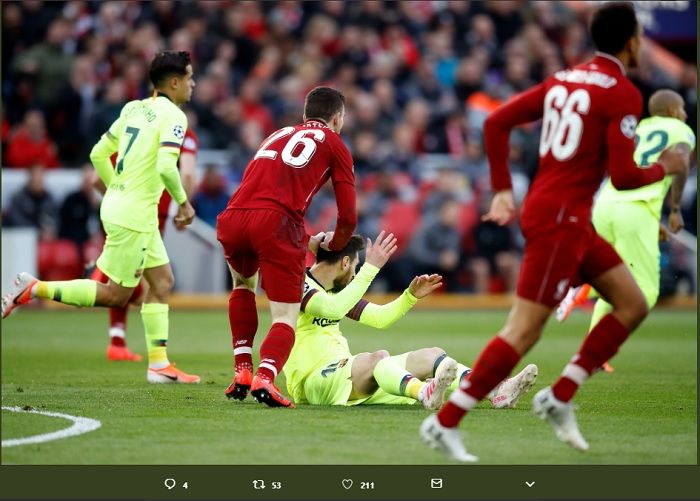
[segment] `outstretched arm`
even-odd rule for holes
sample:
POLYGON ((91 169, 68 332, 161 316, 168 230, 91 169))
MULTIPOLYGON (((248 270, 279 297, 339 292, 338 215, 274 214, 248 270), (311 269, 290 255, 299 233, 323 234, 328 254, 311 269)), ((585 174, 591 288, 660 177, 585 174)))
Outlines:
POLYGON ((431 293, 442 285, 442 277, 438 275, 423 275, 415 277, 407 289, 396 299, 384 305, 380 305, 362 300, 348 313, 348 317, 358 321, 362 324, 381 329, 387 328, 392 325, 406 314, 417 302, 421 298, 431 293))

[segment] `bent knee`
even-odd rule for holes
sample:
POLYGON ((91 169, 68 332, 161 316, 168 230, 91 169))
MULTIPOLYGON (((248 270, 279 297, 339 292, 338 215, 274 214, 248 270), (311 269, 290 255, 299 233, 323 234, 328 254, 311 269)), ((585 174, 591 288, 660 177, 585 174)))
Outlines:
POLYGON ((648 302, 649 298, 644 295, 641 291, 638 291, 633 294, 628 295, 625 302, 621 305, 617 305, 615 309, 616 314, 622 323, 629 329, 633 329, 645 319, 649 311, 649 306, 648 302))
POLYGON ((378 361, 390 357, 390 353, 386 350, 379 350, 371 354, 371 358, 375 359, 378 361))

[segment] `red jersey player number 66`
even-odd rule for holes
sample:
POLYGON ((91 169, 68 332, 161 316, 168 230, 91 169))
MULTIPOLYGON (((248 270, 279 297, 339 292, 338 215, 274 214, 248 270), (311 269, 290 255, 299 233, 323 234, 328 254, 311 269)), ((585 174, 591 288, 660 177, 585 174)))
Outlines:
MULTIPOLYGON (((325 138, 325 133, 319 129, 311 129, 309 130, 299 130, 288 141, 281 153, 281 158, 284 163, 294 168, 302 168, 306 166, 316 150, 316 141, 323 142, 325 138), (299 145, 303 145, 303 149, 296 154, 294 153, 299 145), (308 137, 309 134, 313 134, 313 139, 308 137)), ((292 133, 295 131, 295 127, 284 127, 272 135, 268 140, 264 142, 254 157, 254 159, 265 158, 273 160, 278 156, 276 151, 266 149, 275 141, 292 133)))
POLYGON ((544 99, 544 105, 543 126, 539 150, 539 154, 542 158, 550 151, 555 159, 559 161, 566 161, 574 155, 579 147, 583 131, 583 122, 580 115, 587 115, 592 101, 587 90, 579 88, 569 94, 567 88, 561 85, 555 85, 547 93, 544 99))

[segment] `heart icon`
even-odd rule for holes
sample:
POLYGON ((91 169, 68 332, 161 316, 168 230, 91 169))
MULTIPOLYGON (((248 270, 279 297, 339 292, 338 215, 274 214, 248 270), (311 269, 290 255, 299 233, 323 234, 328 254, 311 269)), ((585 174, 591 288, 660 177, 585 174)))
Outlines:
POLYGON ((347 490, 351 488, 353 484, 353 480, 351 479, 343 479, 342 482, 343 487, 347 490))

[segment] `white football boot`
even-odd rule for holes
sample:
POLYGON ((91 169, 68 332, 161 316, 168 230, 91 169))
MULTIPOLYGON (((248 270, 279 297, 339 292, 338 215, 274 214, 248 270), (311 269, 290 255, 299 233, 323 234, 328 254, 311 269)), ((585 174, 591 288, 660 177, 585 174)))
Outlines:
POLYGON ((437 410, 443 405, 445 398, 445 394, 451 384, 455 379, 457 375, 458 364, 453 358, 446 357, 440 364, 436 372, 435 377, 425 383, 421 389, 419 396, 419 400, 426 410, 437 410))
POLYGON ((569 316, 575 307, 576 297, 580 287, 570 287, 566 295, 562 301, 558 305, 555 313, 555 317, 558 322, 564 322, 569 316))
POLYGON ((436 414, 431 414, 421 424, 419 433, 422 440, 432 448, 441 451, 447 458, 463 462, 478 462, 478 457, 468 453, 463 444, 460 433, 459 428, 448 428, 441 425, 438 420, 436 414))
POLYGON ((551 387, 546 387, 538 392, 533 399, 532 409, 534 414, 542 420, 546 419, 553 428, 558 439, 569 444, 575 448, 582 451, 588 450, 589 445, 580 433, 574 413, 574 404, 562 402, 556 399, 552 392, 551 387))
POLYGON ((538 374, 538 367, 534 364, 528 364, 521 372, 514 376, 505 380, 497 387, 490 400, 494 408, 500 409, 503 408, 514 408, 521 397, 531 389, 535 382, 538 374))

